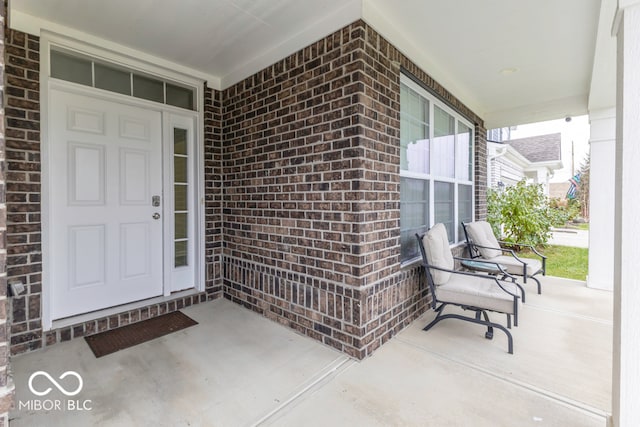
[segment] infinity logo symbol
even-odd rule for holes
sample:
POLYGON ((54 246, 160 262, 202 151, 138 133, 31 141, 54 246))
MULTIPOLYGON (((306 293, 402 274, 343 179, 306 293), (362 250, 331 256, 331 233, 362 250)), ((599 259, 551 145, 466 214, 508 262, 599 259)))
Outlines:
POLYGON ((43 376, 47 378, 60 392, 67 396, 74 396, 78 394, 82 390, 83 386, 83 381, 81 376, 77 372, 73 371, 68 371, 63 373, 59 378, 61 380, 69 376, 74 376, 78 381, 78 386, 76 390, 69 392, 63 387, 52 377, 47 372, 43 371, 35 371, 30 377, 28 383, 29 388, 32 393, 38 396, 44 396, 48 394, 52 391, 52 388, 50 387, 43 391, 38 391, 33 388, 33 380, 38 376, 43 376))

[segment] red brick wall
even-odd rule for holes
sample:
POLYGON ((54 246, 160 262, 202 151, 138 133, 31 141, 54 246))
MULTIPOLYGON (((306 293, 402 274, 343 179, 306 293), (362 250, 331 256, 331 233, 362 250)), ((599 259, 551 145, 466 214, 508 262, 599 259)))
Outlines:
POLYGON ((365 357, 423 312, 428 302, 419 269, 414 267, 401 268, 399 256, 399 127, 399 86, 401 68, 412 74, 432 91, 480 126, 482 121, 366 24, 359 21, 276 63, 226 90, 223 95, 224 177, 224 264, 225 296, 268 317, 359 358, 365 357))
POLYGON ((7 259, 8 277, 10 281, 21 281, 25 286, 26 292, 22 295, 11 298, 11 349, 14 353, 36 349, 42 346, 41 294, 42 288, 42 269, 40 185, 41 180, 40 145, 40 123, 39 38, 8 29, 5 39, 6 51, 6 139, 7 172, 6 177, 7 205, 7 259))
POLYGON ((475 220, 485 220, 487 216, 487 165, 487 149, 486 130, 483 125, 476 123, 475 126, 475 147, 474 158, 475 168, 474 173, 475 195, 475 220))
POLYGON ((0 131, 0 427, 9 425, 8 418, 8 412, 13 403, 14 395, 14 390, 9 371, 9 340, 7 300, 7 276, 6 261, 7 257, 6 244, 6 218, 7 214, 6 205, 6 161, 5 154, 6 150, 5 127, 5 46, 4 39, 6 12, 6 5, 4 1, 0 3, 0 131))
POLYGON ((223 196, 222 189, 223 185, 222 178, 222 113, 221 92, 205 87, 204 106, 204 137, 205 145, 204 150, 205 186, 205 259, 206 291, 210 299, 221 297, 223 292, 221 269, 222 244, 222 200, 223 196))
POLYGON ((223 295, 234 301, 357 358, 364 358, 422 313, 427 308, 428 298, 418 266, 401 267, 399 257, 399 80, 402 69, 476 124, 476 146, 477 214, 482 215, 486 168, 482 161, 486 144, 481 120, 361 20, 280 61, 222 92, 205 88, 204 132, 205 136, 205 235, 206 293, 43 333, 41 319, 39 71, 38 38, 13 31, 7 35, 7 135, 8 261, 9 277, 21 280, 28 286, 26 295, 12 299, 11 351, 18 353, 127 324, 223 295))
POLYGON ((362 38, 357 35, 358 29, 348 28, 283 60, 225 91, 224 99, 225 243, 227 257, 250 256, 253 262, 353 286, 362 286, 373 269, 365 261, 377 220, 370 213, 385 199, 397 198, 397 183, 389 188, 382 182, 381 192, 374 192, 374 182, 378 177, 373 158, 376 154, 373 137, 365 137, 363 94, 362 38))

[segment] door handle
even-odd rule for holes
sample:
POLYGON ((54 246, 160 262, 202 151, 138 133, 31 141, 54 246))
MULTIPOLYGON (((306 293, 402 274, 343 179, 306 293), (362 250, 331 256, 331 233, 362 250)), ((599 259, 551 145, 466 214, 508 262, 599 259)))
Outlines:
POLYGON ((160 214, 156 212, 156 213, 153 214, 152 218, 156 220, 160 219, 161 215, 160 214))

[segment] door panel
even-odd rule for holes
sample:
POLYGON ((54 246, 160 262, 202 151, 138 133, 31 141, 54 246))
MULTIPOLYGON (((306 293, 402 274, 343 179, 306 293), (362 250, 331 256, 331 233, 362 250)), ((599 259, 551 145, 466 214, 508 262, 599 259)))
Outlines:
POLYGON ((135 139, 143 141, 149 141, 150 135, 151 134, 150 129, 151 124, 149 121, 138 119, 140 118, 125 116, 120 116, 120 137, 124 138, 135 139))
POLYGON ((105 152, 104 147, 92 145, 68 142, 68 161, 67 178, 69 187, 68 200, 69 205, 104 205, 105 177, 105 152))
POLYGON ((52 89, 50 99, 50 175, 50 237, 51 311, 53 320, 161 295, 163 291, 163 218, 153 219, 154 213, 161 213, 162 207, 152 207, 152 196, 162 194, 162 117, 160 112, 130 106, 52 89))
POLYGON ((121 173, 120 180, 120 187, 121 205, 145 205, 151 200, 151 196, 149 192, 150 186, 149 178, 150 173, 149 169, 150 155, 148 151, 125 149, 121 149, 120 154, 120 169, 121 173))
POLYGON ((151 276, 150 265, 150 261, 147 249, 151 243, 151 239, 149 227, 147 223, 131 223, 120 225, 121 232, 120 235, 120 245, 121 279, 126 280, 139 277, 151 276))
POLYGON ((104 285, 105 281, 105 229, 104 225, 96 225, 92 226, 81 226, 69 227, 69 280, 68 284, 70 289, 74 289, 89 286, 104 285))
POLYGON ((66 121, 68 130, 71 131, 86 132, 100 134, 104 134, 104 116, 103 112, 85 109, 75 106, 68 106, 68 112, 66 121))

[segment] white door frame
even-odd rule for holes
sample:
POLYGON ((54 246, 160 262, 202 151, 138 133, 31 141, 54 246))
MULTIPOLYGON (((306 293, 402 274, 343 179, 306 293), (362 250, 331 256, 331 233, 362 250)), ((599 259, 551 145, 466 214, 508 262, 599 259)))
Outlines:
MULTIPOLYGON (((193 195, 197 208, 194 213, 195 232, 194 240, 195 282, 195 291, 202 292, 205 288, 205 244, 204 233, 205 229, 204 206, 204 111, 203 81, 178 74, 151 64, 146 71, 162 78, 169 78, 175 81, 177 76, 181 76, 181 82, 196 89, 197 111, 190 111, 170 106, 50 78, 49 74, 50 64, 49 54, 52 45, 60 46, 120 64, 127 64, 128 60, 112 52, 107 52, 101 49, 59 36, 46 34, 41 38, 40 49, 41 66, 40 73, 41 141, 41 204, 42 250, 42 322, 43 330, 50 330, 55 327, 51 312, 52 285, 50 272, 51 264, 50 254, 53 247, 50 235, 52 225, 51 216, 51 198, 55 196, 50 184, 51 160, 49 149, 49 117, 50 102, 49 91, 53 88, 105 100, 161 112, 164 116, 173 115, 193 118, 195 125, 195 145, 194 156, 195 178, 193 195)), ((171 281, 164 277, 165 299, 171 299, 171 290, 166 291, 171 281)), ((108 309, 91 313, 90 318, 101 318, 108 309)), ((140 61, 135 61, 131 68, 140 70, 140 61)), ((147 299, 133 305, 142 306, 148 305, 147 299)), ((168 239, 164 240, 165 254, 172 251, 166 251, 168 239)), ((166 145, 167 135, 163 135, 163 146, 166 145)), ((81 315, 85 321, 86 315, 81 315)), ((64 324, 71 324, 65 320, 64 324)))
MULTIPOLYGON (((173 217, 175 210, 175 198, 169 197, 176 183, 172 180, 174 169, 174 128, 187 130, 187 164, 188 188, 194 189, 197 181, 195 155, 197 144, 196 130, 197 121, 193 114, 173 113, 165 112, 162 117, 163 125, 163 194, 164 200, 162 201, 163 217, 167 219, 173 217)), ((190 287, 188 284, 197 282, 197 257, 198 249, 196 235, 200 234, 197 225, 195 226, 197 199, 194 191, 188 191, 187 196, 187 267, 175 267, 175 234, 174 221, 164 220, 164 282, 164 295, 169 297, 172 292, 183 290, 190 287)))

